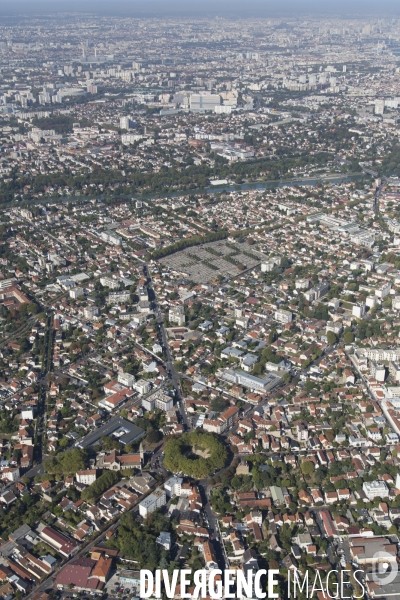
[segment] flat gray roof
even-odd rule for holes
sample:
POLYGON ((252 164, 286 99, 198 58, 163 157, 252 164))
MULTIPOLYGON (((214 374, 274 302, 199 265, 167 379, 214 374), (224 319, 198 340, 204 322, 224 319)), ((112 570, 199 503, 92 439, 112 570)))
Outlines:
POLYGON ((114 416, 103 425, 86 435, 79 443, 79 447, 86 448, 95 445, 98 440, 103 436, 110 436, 118 430, 122 428, 126 430, 126 433, 118 437, 118 441, 125 445, 141 438, 145 432, 133 423, 119 416, 114 416))

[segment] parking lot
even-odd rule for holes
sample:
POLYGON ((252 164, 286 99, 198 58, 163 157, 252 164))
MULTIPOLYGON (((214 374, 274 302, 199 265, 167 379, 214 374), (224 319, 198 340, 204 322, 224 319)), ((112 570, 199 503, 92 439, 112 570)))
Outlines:
POLYGON ((122 585, 120 581, 119 571, 108 580, 105 586, 105 591, 108 595, 113 596, 122 600, 133 600, 139 597, 139 591, 134 585, 124 582, 122 585))

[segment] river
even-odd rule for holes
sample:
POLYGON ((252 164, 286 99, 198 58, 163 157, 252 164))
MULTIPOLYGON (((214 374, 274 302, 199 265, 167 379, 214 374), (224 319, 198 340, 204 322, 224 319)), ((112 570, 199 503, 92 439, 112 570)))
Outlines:
POLYGON ((149 199, 175 197, 191 194, 215 194, 223 192, 258 190, 262 191, 268 189, 285 187, 297 185, 316 185, 319 183, 343 183, 355 181, 360 181, 367 176, 363 173, 352 173, 354 174, 341 176, 335 175, 317 178, 316 177, 285 180, 263 181, 259 181, 240 184, 229 184, 217 186, 212 186, 205 188, 197 188, 181 191, 135 195, 139 199, 149 199))
MULTIPOLYGON (((177 190, 169 192, 155 192, 140 194, 124 194, 113 196, 119 198, 145 200, 149 200, 180 197, 191 194, 217 194, 223 192, 259 190, 262 191, 267 189, 287 187, 297 185, 301 186, 310 185, 316 185, 319 183, 343 183, 355 181, 360 181, 367 176, 363 173, 353 173, 349 175, 334 175, 322 177, 302 178, 296 179, 280 180, 258 181, 239 184, 231 184, 201 188, 196 188, 184 190, 177 190)), ((28 204, 44 204, 57 202, 88 201, 94 199, 103 199, 108 196, 104 194, 97 194, 93 196, 78 196, 74 195, 66 196, 61 196, 57 198, 43 198, 32 200, 18 201, 14 201, 8 204, 8 206, 20 206, 28 204)))

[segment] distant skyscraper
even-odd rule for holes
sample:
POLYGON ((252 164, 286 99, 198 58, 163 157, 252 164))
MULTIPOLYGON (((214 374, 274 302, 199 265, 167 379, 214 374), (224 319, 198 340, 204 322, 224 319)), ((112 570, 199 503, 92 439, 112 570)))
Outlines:
POLYGON ((383 115, 384 112, 385 102, 384 100, 376 100, 375 103, 375 114, 379 115, 383 115))

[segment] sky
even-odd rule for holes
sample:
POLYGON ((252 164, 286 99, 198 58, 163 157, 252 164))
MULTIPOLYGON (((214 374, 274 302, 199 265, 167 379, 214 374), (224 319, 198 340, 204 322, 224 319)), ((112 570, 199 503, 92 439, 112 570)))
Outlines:
POLYGON ((252 17, 256 16, 265 17, 272 16, 285 17, 309 14, 317 16, 325 15, 345 16, 374 14, 382 18, 392 16, 400 16, 400 0, 0 0, 0 15, 66 12, 76 12, 109 15, 150 16, 178 15, 189 16, 201 16, 252 17))

